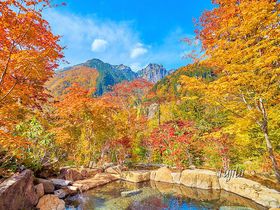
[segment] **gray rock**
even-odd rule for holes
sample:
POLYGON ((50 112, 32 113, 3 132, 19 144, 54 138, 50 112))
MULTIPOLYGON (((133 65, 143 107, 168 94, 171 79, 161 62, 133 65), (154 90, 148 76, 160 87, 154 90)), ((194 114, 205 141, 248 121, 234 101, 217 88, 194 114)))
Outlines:
POLYGON ((64 186, 68 186, 68 185, 72 184, 72 181, 60 179, 50 179, 51 182, 56 186, 60 187, 64 186))

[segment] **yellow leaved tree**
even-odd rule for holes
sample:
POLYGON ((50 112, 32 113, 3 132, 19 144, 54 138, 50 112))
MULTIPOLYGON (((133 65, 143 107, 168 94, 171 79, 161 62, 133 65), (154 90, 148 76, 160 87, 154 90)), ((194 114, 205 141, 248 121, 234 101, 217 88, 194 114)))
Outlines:
POLYGON ((237 117, 243 118, 257 125, 261 131, 268 151, 277 180, 280 182, 280 173, 273 147, 279 144, 279 142, 272 142, 270 136, 270 130, 271 114, 279 102, 280 96, 280 30, 279 26, 280 20, 280 6, 278 1, 274 0, 217 0, 213 2, 218 6, 211 11, 206 11, 200 20, 200 28, 197 33, 198 37, 202 44, 204 55, 200 62, 215 67, 218 77, 215 81, 207 83, 202 80, 185 77, 181 80, 185 84, 185 88, 203 92, 208 101, 224 108, 237 117))

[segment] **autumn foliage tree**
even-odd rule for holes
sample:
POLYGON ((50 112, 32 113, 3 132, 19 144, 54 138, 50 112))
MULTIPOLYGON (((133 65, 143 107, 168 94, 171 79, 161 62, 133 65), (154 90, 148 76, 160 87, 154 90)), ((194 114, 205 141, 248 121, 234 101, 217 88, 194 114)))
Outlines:
POLYGON ((180 167, 186 166, 194 164, 195 160, 200 154, 199 142, 196 142, 196 137, 197 131, 195 127, 193 122, 189 121, 170 121, 164 123, 157 128, 153 129, 150 136, 148 137, 147 144, 151 149, 151 153, 152 152, 155 159, 171 165, 174 164, 180 167))
POLYGON ((55 126, 53 131, 56 135, 56 141, 59 146, 65 150, 65 155, 64 160, 68 160, 76 164, 82 164, 87 165, 90 161, 94 161, 99 164, 107 161, 122 162, 127 155, 133 154, 137 156, 139 152, 137 152, 142 143, 142 134, 144 133, 147 123, 146 119, 142 112, 141 106, 143 98, 152 85, 148 82, 142 79, 129 82, 125 82, 115 85, 111 91, 100 97, 92 97, 93 89, 85 89, 76 83, 66 90, 64 95, 60 96, 59 100, 55 105, 55 126))
POLYGON ((73 86, 67 89, 67 93, 61 97, 59 102, 55 104, 56 110, 56 119, 55 123, 56 125, 53 130, 56 134, 56 138, 57 144, 65 150, 65 156, 64 160, 69 160, 77 164, 87 164, 91 161, 98 161, 102 156, 103 151, 106 149, 115 136, 115 130, 113 118, 114 108, 111 104, 103 100, 91 97, 92 90, 88 90, 81 87, 77 84, 74 84, 73 86))
POLYGON ((25 142, 24 139, 15 137, 11 135, 18 118, 22 116, 22 110, 32 108, 32 109, 40 107, 40 103, 46 99, 47 95, 45 94, 44 83, 53 75, 54 69, 58 67, 58 62, 62 55, 62 47, 58 44, 59 36, 55 36, 51 31, 50 27, 47 21, 43 19, 42 14, 44 9, 51 6, 49 0, 25 0, 21 1, 13 0, 0 1, 0 117, 0 150, 14 155, 15 149, 21 146, 28 146, 28 142, 25 142))
POLYGON ((115 144, 112 144, 112 151, 116 150, 115 145, 119 145, 118 158, 123 160, 125 154, 132 155, 135 160, 141 158, 140 156, 144 157, 145 149, 142 144, 144 138, 145 130, 147 130, 147 118, 145 114, 145 108, 143 104, 145 99, 146 95, 152 86, 151 83, 143 79, 137 79, 130 82, 125 81, 114 86, 111 92, 108 93, 103 96, 103 100, 109 101, 111 103, 117 108, 113 119, 115 123, 116 134, 115 139, 115 144), (124 152, 119 152, 122 150, 124 152))
POLYGON ((279 1, 273 0, 248 1, 242 0, 221 0, 213 2, 217 5, 213 10, 204 13, 200 20, 200 30, 198 30, 198 37, 201 41, 205 55, 202 63, 215 66, 216 72, 219 76, 214 82, 206 83, 200 79, 196 80, 192 78, 184 77, 183 82, 187 88, 196 89, 205 93, 210 103, 221 106, 230 112, 237 118, 242 118, 252 123, 257 125, 263 134, 263 138, 277 179, 280 181, 280 176, 279 167, 275 157, 273 147, 279 144, 279 140, 272 142, 270 133, 272 112, 279 102, 279 95, 280 54, 279 45, 280 41, 279 20, 279 1), (190 82, 192 87, 187 86, 190 82))

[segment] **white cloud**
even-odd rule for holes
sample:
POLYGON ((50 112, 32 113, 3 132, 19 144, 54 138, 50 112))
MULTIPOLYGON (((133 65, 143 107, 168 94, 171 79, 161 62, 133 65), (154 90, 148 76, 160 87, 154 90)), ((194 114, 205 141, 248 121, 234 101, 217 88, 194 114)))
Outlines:
MULTIPOLYGON (((186 60, 182 60, 182 53, 189 50, 186 44, 182 43, 180 40, 187 36, 181 29, 173 30, 171 34, 166 34, 166 39, 161 40, 157 40, 157 43, 146 43, 141 39, 138 31, 136 31, 132 21, 119 22, 100 19, 95 16, 80 16, 70 13, 66 13, 60 12, 56 9, 52 9, 45 12, 44 16, 49 22, 54 33, 62 36, 61 41, 61 46, 66 46, 65 53, 65 59, 72 65, 81 63, 93 58, 98 58, 110 64, 121 64, 130 65, 133 70, 138 70, 142 68, 148 63, 158 63, 162 64, 168 68, 175 68, 184 65, 189 62, 186 60)), ((65 68, 65 64, 61 66, 65 68)))
POLYGON ((108 42, 106 40, 102 39, 96 39, 92 42, 91 49, 93 52, 99 52, 103 51, 107 48, 108 42))
POLYGON ((130 54, 130 58, 134 59, 139 57, 147 53, 148 51, 149 50, 142 46, 144 45, 140 43, 137 43, 137 45, 132 49, 130 54))
POLYGON ((61 13, 54 9, 46 11, 44 15, 49 22, 55 34, 62 35, 61 42, 62 46, 66 46, 65 55, 66 60, 69 61, 70 65, 78 64, 84 62, 89 59, 98 58, 106 62, 113 64, 118 64, 122 63, 124 64, 131 63, 130 56, 132 49, 141 42, 137 31, 133 30, 132 23, 130 22, 116 22, 108 20, 101 20, 94 16, 92 17, 83 17, 69 13, 61 13))

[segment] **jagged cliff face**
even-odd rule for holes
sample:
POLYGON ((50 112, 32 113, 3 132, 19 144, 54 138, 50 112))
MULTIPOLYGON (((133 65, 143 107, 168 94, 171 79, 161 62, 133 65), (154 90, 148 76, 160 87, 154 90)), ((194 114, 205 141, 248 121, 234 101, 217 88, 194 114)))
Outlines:
POLYGON ((157 64, 149 64, 147 67, 137 72, 138 77, 145 79, 150 82, 155 83, 162 79, 163 78, 167 75, 168 75, 168 71, 161 65, 157 64))

